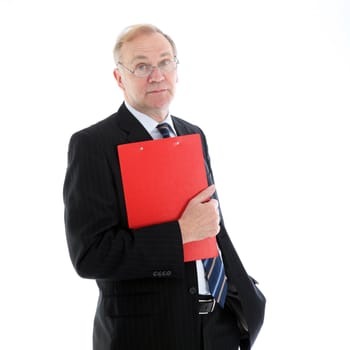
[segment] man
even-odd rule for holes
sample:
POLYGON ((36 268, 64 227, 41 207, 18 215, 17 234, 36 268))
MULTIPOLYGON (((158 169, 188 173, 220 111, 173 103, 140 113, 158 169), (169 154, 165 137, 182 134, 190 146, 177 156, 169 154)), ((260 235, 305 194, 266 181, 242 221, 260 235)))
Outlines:
POLYGON ((152 25, 136 25, 127 28, 119 37, 114 50, 114 55, 117 67, 114 72, 115 79, 124 94, 125 100, 118 112, 104 120, 73 135, 69 147, 67 172, 64 187, 65 217, 67 238, 71 259, 79 275, 85 278, 96 279, 100 293, 95 317, 93 338, 94 350, 137 350, 141 349, 160 350, 200 350, 249 349, 253 344, 263 323, 265 299, 256 286, 256 282, 248 276, 229 238, 219 212, 214 185, 208 187, 190 200, 178 220, 136 229, 129 229, 117 149, 117 145, 161 138, 161 131, 157 126, 166 122, 170 136, 200 134, 209 184, 213 181, 205 135, 200 128, 169 114, 169 107, 174 96, 177 79, 177 54, 175 45, 171 38, 152 25), (217 260, 221 267, 221 281, 214 297, 202 260, 184 263, 183 248, 184 243, 200 240, 207 237, 216 237, 220 254, 217 260))

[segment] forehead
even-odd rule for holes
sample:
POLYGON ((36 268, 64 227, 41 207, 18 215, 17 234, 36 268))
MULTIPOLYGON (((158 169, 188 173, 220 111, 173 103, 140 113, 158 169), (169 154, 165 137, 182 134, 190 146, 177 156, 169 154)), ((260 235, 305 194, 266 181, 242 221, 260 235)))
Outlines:
POLYGON ((142 34, 125 43, 121 50, 121 54, 124 60, 131 63, 136 60, 143 59, 147 59, 151 60, 167 56, 172 56, 174 55, 172 47, 168 40, 160 33, 152 33, 150 34, 142 34))

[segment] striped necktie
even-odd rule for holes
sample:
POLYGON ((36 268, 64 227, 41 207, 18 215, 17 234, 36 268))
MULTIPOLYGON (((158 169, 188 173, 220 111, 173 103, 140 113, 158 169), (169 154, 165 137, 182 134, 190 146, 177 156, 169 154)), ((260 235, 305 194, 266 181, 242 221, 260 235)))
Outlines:
POLYGON ((171 129, 170 125, 167 123, 162 123, 157 125, 157 128, 161 134, 163 138, 168 138, 172 135, 170 133, 171 129))
MULTIPOLYGON (((223 261, 220 254, 217 257, 204 259, 202 260, 205 272, 211 294, 219 304, 223 308, 224 308, 228 287, 227 278, 225 272, 223 261)), ((206 169, 209 185, 214 183, 211 172, 207 166, 206 169)))
POLYGON ((225 274, 224 265, 220 253, 217 257, 205 259, 203 261, 204 268, 206 276, 208 281, 209 289, 212 295, 220 305, 223 309, 224 308, 227 292, 227 278, 225 274))

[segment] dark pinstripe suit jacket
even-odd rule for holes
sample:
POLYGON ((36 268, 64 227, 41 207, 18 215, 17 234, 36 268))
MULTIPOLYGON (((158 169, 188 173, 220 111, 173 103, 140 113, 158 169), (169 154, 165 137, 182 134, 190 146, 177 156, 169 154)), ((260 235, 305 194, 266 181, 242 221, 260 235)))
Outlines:
MULTIPOLYGON (((132 116, 123 104, 117 113, 98 123, 74 134, 70 141, 68 156, 68 164, 64 187, 65 218, 67 241, 72 262, 78 274, 85 278, 96 279, 100 292, 94 325, 94 350, 110 350, 114 349, 131 350, 147 349, 156 350, 195 350, 199 348, 200 329, 197 308, 197 279, 195 262, 183 263, 182 244, 180 230, 177 222, 171 222, 135 230, 128 229, 119 165, 116 149, 116 145, 151 139, 150 136, 140 123, 132 116)), ((222 254, 231 291, 240 298, 239 308, 248 326, 249 334, 242 342, 249 348, 254 341, 263 323, 265 300, 253 281, 246 273, 225 229, 223 223, 217 238, 222 254)), ((205 136, 199 128, 178 118, 173 117, 176 132, 180 135, 200 133, 203 144, 203 150, 208 170, 211 174, 210 163, 205 136)), ((239 317, 232 314, 232 321, 236 322, 239 317)), ((142 174, 138 175, 142 182, 142 174)))

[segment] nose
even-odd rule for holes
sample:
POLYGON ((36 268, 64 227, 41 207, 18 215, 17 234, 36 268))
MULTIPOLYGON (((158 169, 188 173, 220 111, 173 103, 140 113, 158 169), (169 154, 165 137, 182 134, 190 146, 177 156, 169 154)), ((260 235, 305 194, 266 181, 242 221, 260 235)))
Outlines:
POLYGON ((149 76, 149 82, 159 82, 164 80, 164 76, 162 72, 159 67, 155 66, 152 70, 149 76))

